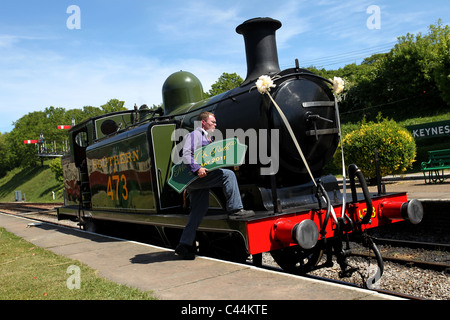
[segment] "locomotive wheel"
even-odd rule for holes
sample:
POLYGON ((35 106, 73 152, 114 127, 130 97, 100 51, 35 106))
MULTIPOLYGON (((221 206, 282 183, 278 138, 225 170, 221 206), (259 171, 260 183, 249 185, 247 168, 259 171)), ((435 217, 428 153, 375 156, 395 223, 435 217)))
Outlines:
POLYGON ((270 252, 273 258, 278 265, 284 270, 291 273, 300 274, 304 274, 310 271, 317 265, 321 258, 323 254, 323 250, 316 248, 308 249, 304 249, 299 246, 294 246, 275 250, 270 252))

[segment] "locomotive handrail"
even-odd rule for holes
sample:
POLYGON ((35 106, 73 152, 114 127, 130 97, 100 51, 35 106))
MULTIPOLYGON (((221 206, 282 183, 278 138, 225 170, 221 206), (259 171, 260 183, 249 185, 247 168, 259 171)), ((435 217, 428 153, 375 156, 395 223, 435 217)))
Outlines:
POLYGON ((355 164, 351 164, 348 168, 350 183, 352 192, 352 196, 353 202, 358 202, 355 184, 355 175, 357 176, 363 191, 364 196, 367 208, 367 211, 360 223, 363 224, 367 224, 369 221, 372 214, 373 208, 372 202, 366 182, 364 177, 361 171, 355 164))
POLYGON ((303 102, 302 105, 304 108, 317 107, 331 107, 335 106, 335 101, 313 101, 309 102, 303 102))

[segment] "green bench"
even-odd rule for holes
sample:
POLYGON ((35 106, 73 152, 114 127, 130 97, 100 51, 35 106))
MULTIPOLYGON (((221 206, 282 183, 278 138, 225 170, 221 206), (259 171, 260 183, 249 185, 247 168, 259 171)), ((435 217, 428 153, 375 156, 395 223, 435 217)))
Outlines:
POLYGON ((421 162, 421 171, 424 173, 425 183, 436 183, 439 181, 440 183, 444 182, 444 169, 450 169, 450 149, 443 150, 428 151, 428 162, 421 162))

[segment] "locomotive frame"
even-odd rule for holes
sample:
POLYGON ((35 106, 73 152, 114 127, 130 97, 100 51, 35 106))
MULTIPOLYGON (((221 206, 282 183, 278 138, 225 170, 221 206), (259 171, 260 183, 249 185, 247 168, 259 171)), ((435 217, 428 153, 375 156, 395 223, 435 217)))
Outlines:
MULTIPOLYGON (((201 111, 210 111, 216 114, 219 131, 230 128, 253 129, 279 129, 281 141, 280 172, 265 176, 260 175, 263 164, 244 164, 236 173, 245 208, 255 210, 255 216, 234 220, 228 219, 220 190, 212 189, 210 193, 210 208, 198 229, 197 238, 200 254, 213 253, 221 257, 242 262, 251 254, 255 263, 260 265, 262 253, 269 251, 283 269, 302 274, 315 268, 323 252, 337 255, 344 276, 355 271, 345 262, 349 252, 343 249, 342 244, 348 234, 364 235, 366 229, 404 220, 419 223, 423 215, 421 204, 417 200, 408 201, 406 192, 372 196, 368 190, 361 172, 355 164, 348 167, 352 199, 345 206, 336 177, 322 174, 322 168, 332 157, 338 145, 340 131, 336 103, 326 80, 298 66, 281 71, 278 65, 274 31, 282 26, 279 21, 268 18, 257 18, 245 22, 235 30, 245 38, 248 71, 246 80, 240 87, 208 99, 203 100, 201 83, 190 73, 178 72, 170 76, 163 85, 164 108, 150 112, 145 105, 139 109, 108 114, 90 119, 69 129, 70 154, 62 158, 65 188, 64 205, 58 209, 58 219, 76 219, 84 227, 104 221, 149 225, 166 246, 174 248, 187 221, 189 210, 185 194, 179 194, 167 184, 173 163, 172 154, 176 144, 172 136, 177 128, 193 129, 194 120, 201 111), (277 86, 272 95, 296 125, 296 136, 306 149, 305 154, 314 176, 318 176, 314 183, 308 180, 305 167, 291 150, 290 140, 284 131, 282 124, 270 101, 252 88, 256 79, 263 74, 272 75, 277 86), (363 193, 357 193, 355 178, 359 181, 363 193)), ((378 255, 376 247, 370 239, 362 236, 362 241, 378 255)), ((377 262, 382 270, 382 260, 377 262)))

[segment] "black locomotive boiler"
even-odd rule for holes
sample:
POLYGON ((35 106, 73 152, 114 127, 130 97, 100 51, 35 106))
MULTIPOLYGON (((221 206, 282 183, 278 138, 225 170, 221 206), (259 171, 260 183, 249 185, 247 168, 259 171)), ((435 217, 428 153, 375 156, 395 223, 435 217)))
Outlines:
MULTIPOLYGON (((69 130, 70 154, 62 159, 65 183, 65 205, 57 210, 59 219, 78 219, 81 225, 89 225, 109 221, 138 224, 150 226, 150 233, 170 248, 175 246, 187 221, 189 204, 186 196, 175 191, 168 184, 177 142, 173 138, 175 131, 181 128, 192 130, 198 114, 203 111, 213 112, 217 119, 217 129, 221 132, 234 131, 240 141, 251 147, 267 148, 257 152, 268 157, 247 158, 243 165, 235 169, 245 209, 254 210, 255 216, 239 220, 228 220, 221 190, 210 190, 210 208, 197 233, 198 254, 210 254, 243 262, 251 254, 255 262, 260 261, 261 253, 270 252, 280 266, 286 270, 303 273, 315 268, 323 252, 337 255, 344 273, 352 272, 345 259, 349 252, 342 249, 343 236, 349 234, 360 235, 367 229, 403 220, 419 223, 424 212, 419 201, 413 200, 408 202, 406 193, 371 196, 367 190, 364 178, 355 164, 348 169, 352 194, 343 207, 343 196, 336 178, 323 172, 323 168, 331 159, 338 146, 340 132, 337 106, 329 81, 299 67, 297 61, 292 69, 280 70, 278 61, 275 35, 282 23, 270 18, 257 18, 246 21, 235 30, 244 37, 247 62, 247 77, 240 87, 207 99, 203 99, 203 87, 192 73, 181 71, 170 75, 162 86, 163 108, 152 112, 143 106, 139 109, 108 114, 87 120, 69 130), (262 75, 270 75, 276 86, 269 92, 293 129, 291 135, 271 99, 257 91, 254 83, 262 75), (303 161, 293 141, 297 140, 305 157, 303 161), (356 190, 355 179, 359 180, 362 193, 356 190)), ((376 252, 376 247, 370 240, 367 245, 376 252)))

